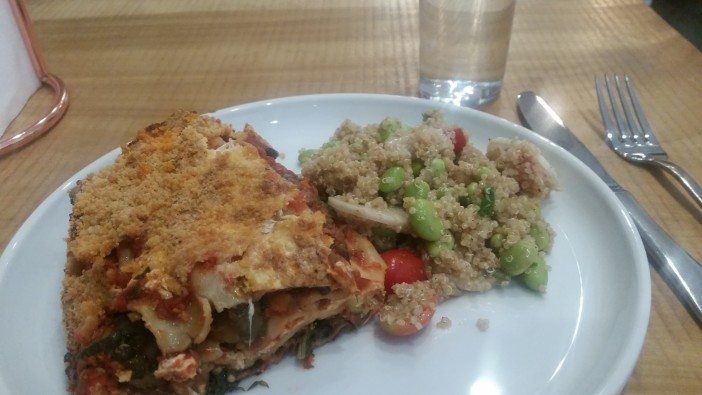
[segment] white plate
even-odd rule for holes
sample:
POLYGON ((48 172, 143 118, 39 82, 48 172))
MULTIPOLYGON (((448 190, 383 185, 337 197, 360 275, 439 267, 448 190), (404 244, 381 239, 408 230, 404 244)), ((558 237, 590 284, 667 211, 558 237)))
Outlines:
MULTIPOLYGON (((286 156, 282 161, 288 167, 299 170, 296 161, 298 148, 320 146, 346 117, 362 124, 378 122, 390 114, 410 123, 419 123, 423 111, 432 108, 444 108, 448 122, 463 126, 471 134, 470 141, 484 151, 489 137, 516 136, 534 141, 557 172, 564 190, 552 194, 543 207, 544 215, 556 231, 555 247, 546 261, 552 266, 548 293, 542 296, 528 291, 518 284, 480 294, 467 294, 440 305, 433 322, 444 316, 451 318, 452 326, 446 331, 432 325, 418 335, 404 339, 390 339, 380 334, 373 323, 344 336, 316 351, 315 369, 304 370, 289 357, 260 376, 270 384, 271 389, 257 388, 252 393, 271 394, 291 393, 302 394, 354 393, 375 394, 521 394, 534 393, 565 394, 616 393, 622 389, 637 359, 646 331, 650 305, 650 279, 646 257, 637 232, 617 199, 593 172, 561 148, 515 124, 477 111, 412 98, 378 95, 336 94, 295 97, 241 105, 213 113, 239 130, 247 121, 286 156), (486 317, 490 324, 486 332, 478 331, 475 320, 486 317)), ((60 296, 70 204, 67 193, 77 180, 112 162, 119 152, 114 150, 83 169, 45 200, 21 227, 0 259, 0 389, 0 393, 52 394, 66 392, 63 367, 64 337, 61 321, 60 296)))

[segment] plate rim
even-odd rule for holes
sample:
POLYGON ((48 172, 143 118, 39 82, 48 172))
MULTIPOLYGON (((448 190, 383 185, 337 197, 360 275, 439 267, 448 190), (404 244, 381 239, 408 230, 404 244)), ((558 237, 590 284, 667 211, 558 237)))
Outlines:
MULTIPOLYGON (((599 387, 598 393, 603 394, 618 393, 624 388, 638 360, 647 333, 651 304, 651 288, 650 269, 641 238, 626 209, 613 192, 590 168, 566 150, 551 141, 520 125, 500 117, 473 109, 414 97, 372 93, 325 93, 321 94, 296 95, 239 104, 215 110, 205 114, 217 117, 224 113, 230 113, 264 106, 281 105, 305 102, 335 100, 376 100, 406 104, 421 104, 451 112, 465 113, 514 131, 517 136, 537 141, 572 164, 595 185, 598 193, 603 196, 608 204, 615 207, 633 254, 636 285, 638 285, 634 319, 631 326, 631 335, 627 338, 623 349, 609 374, 599 387)), ((72 175, 44 199, 25 220, 12 237, 0 256, 0 283, 4 280, 7 271, 19 243, 47 210, 51 204, 59 199, 75 182, 109 163, 110 158, 116 157, 122 148, 115 148, 96 159, 72 175)), ((0 373, 0 389, 9 390, 0 373)))

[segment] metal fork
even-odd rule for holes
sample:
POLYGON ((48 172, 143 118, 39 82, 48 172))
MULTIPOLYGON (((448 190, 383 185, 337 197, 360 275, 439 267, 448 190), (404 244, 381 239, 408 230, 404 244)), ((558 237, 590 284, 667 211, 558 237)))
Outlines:
POLYGON ((626 74, 623 78, 625 84, 617 74, 612 77, 605 74, 604 79, 604 85, 599 77, 595 76, 595 85, 601 116, 605 126, 606 134, 605 140, 615 152, 628 161, 639 164, 652 164, 661 167, 676 177, 702 208, 702 187, 684 170, 679 166, 668 160, 668 156, 655 136, 646 118, 639 102, 631 80, 626 74), (616 124, 612 121, 610 113, 610 107, 615 116, 616 124))

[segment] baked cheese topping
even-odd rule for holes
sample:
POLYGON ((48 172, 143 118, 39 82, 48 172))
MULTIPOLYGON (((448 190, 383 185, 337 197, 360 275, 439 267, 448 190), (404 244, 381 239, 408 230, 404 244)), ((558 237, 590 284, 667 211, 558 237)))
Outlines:
POLYGON ((249 126, 237 134, 214 118, 187 112, 177 112, 166 121, 140 130, 135 140, 124 146, 115 163, 89 176, 70 193, 73 206, 70 223, 67 266, 62 300, 70 357, 68 372, 77 392, 100 393, 124 384, 154 388, 201 392, 209 374, 216 367, 228 367, 241 378, 261 370, 299 340, 299 332, 321 320, 331 320, 329 337, 345 326, 357 323, 377 309, 382 298, 385 265, 369 241, 348 228, 333 225, 310 184, 275 162, 271 149, 249 126), (122 353, 120 346, 134 351, 122 353))

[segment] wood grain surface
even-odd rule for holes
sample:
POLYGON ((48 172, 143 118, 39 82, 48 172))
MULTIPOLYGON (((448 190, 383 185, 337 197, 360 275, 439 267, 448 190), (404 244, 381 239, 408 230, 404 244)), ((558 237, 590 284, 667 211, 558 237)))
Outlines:
MULTIPOLYGON (((176 108, 209 111, 239 103, 297 94, 332 92, 374 92, 404 95, 416 94, 418 74, 417 1, 190 1, 52 0, 27 3, 51 71, 63 78, 69 88, 71 105, 64 119, 48 135, 0 161, 0 248, 4 248, 21 224, 47 195, 79 169, 131 138, 138 128, 163 119, 176 108)), ((633 77, 651 124, 669 155, 702 181, 702 54, 639 0, 520 0, 517 9, 502 97, 483 110, 517 122, 514 99, 517 93, 530 88, 548 100, 618 181, 634 194, 653 218, 697 259, 702 261, 702 213, 669 176, 625 163, 605 146, 593 86, 593 75, 606 72, 627 73, 633 77)), ((625 393, 702 394, 702 332, 656 272, 652 271, 652 310, 646 341, 637 365, 626 388, 625 393)), ((13 125, 14 130, 40 115, 49 93, 40 90, 13 125)))

